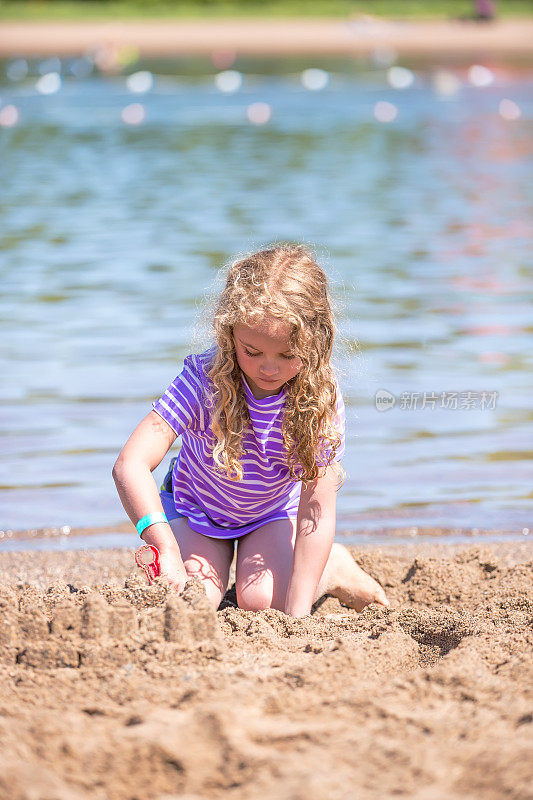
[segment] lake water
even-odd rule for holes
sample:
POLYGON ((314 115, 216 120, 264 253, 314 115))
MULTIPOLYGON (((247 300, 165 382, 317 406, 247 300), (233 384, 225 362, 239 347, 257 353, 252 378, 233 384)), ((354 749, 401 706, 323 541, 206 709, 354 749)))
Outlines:
MULTIPOLYGON (((464 68, 438 74, 433 67, 416 70, 414 83, 400 92, 389 85, 385 68, 354 62, 321 63, 311 60, 237 64, 244 74, 243 86, 232 94, 218 90, 207 68, 149 64, 155 83, 146 94, 131 94, 122 75, 69 77, 66 63, 61 90, 47 95, 36 90, 38 63, 20 80, 1 79, 2 105, 17 108, 16 125, 1 127, 2 177, 0 264, 0 527, 3 531, 56 526, 114 526, 126 519, 111 476, 112 465, 129 434, 181 368, 183 357, 202 343, 193 334, 219 267, 236 255, 275 240, 298 240, 315 246, 331 278, 343 340, 338 356, 347 410, 346 482, 338 498, 339 531, 405 526, 485 528, 521 533, 532 517, 531 299, 532 71, 492 67, 494 80, 485 86, 473 86, 464 68), (300 80, 301 68, 329 66, 330 83, 320 91, 307 90, 300 80), (249 119, 270 113, 270 120, 258 125, 249 119), (129 125, 120 115, 126 114, 143 120, 129 125), (376 391, 385 399, 376 407, 376 391)), ((158 483, 166 472, 169 456, 154 474, 158 483)))

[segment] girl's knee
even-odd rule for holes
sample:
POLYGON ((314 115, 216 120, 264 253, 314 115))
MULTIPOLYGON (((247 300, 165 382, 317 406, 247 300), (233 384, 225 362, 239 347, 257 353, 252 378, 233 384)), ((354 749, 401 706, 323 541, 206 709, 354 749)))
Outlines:
POLYGON ((238 607, 243 610, 252 611, 261 611, 272 607, 272 591, 268 587, 256 586, 249 586, 245 587, 241 586, 237 583, 236 587, 237 601, 238 607))

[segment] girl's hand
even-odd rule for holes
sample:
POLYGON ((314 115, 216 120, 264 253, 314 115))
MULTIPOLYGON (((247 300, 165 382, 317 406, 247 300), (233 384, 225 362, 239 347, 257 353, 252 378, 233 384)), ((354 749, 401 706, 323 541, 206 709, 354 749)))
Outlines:
POLYGON ((175 549, 170 550, 165 550, 161 551, 159 560, 160 564, 160 576, 168 581, 169 586, 179 594, 183 591, 185 584, 189 579, 180 555, 175 549))

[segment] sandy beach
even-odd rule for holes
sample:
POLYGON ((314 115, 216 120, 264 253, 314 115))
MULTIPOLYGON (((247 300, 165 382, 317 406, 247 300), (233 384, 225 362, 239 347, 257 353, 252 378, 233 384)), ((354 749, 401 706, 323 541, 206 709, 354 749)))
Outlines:
POLYGON ((160 581, 151 586, 133 563, 133 550, 1 553, 0 622, 2 693, 0 704, 0 798, 7 800, 134 800, 280 798, 284 800, 375 800, 399 796, 422 800, 531 798, 532 690, 531 578, 533 563, 529 541, 475 545, 419 544, 351 550, 357 561, 383 584, 391 601, 391 610, 370 606, 359 615, 326 596, 310 617, 298 620, 272 610, 255 613, 236 609, 230 590, 217 613, 210 609, 197 583, 189 583, 182 597, 171 595, 160 581))
POLYGON ((355 17, 351 19, 299 19, 159 20, 99 22, 3 22, 0 27, 0 57, 57 55, 62 56, 79 55, 102 47, 121 48, 135 48, 141 56, 149 57, 209 54, 215 51, 227 50, 246 55, 282 55, 293 54, 358 56, 382 49, 393 50, 400 55, 440 58, 490 58, 494 56, 504 56, 522 59, 533 55, 533 19, 500 20, 488 24, 465 21, 399 21, 368 17, 355 17))

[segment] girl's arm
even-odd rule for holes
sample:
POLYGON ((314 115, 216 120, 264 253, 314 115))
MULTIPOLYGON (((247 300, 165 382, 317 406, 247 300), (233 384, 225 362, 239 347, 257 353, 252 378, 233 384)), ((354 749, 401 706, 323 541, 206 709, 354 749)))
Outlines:
MULTIPOLYGON (((145 514, 163 510, 157 487, 152 472, 160 463, 176 438, 176 433, 157 412, 151 411, 137 426, 122 449, 114 466, 112 474, 121 500, 126 512, 135 525, 145 514)), ((145 542, 156 545, 161 553, 171 551, 175 552, 179 557, 179 548, 175 537, 168 523, 157 523, 146 528, 142 535, 145 542)))
POLYGON ((285 602, 285 613, 298 617, 304 616, 310 613, 318 585, 329 557, 334 538, 336 513, 336 495, 338 484, 338 474, 334 467, 330 465, 325 469, 324 474, 313 482, 302 487, 298 515, 296 536, 292 571, 285 602))

